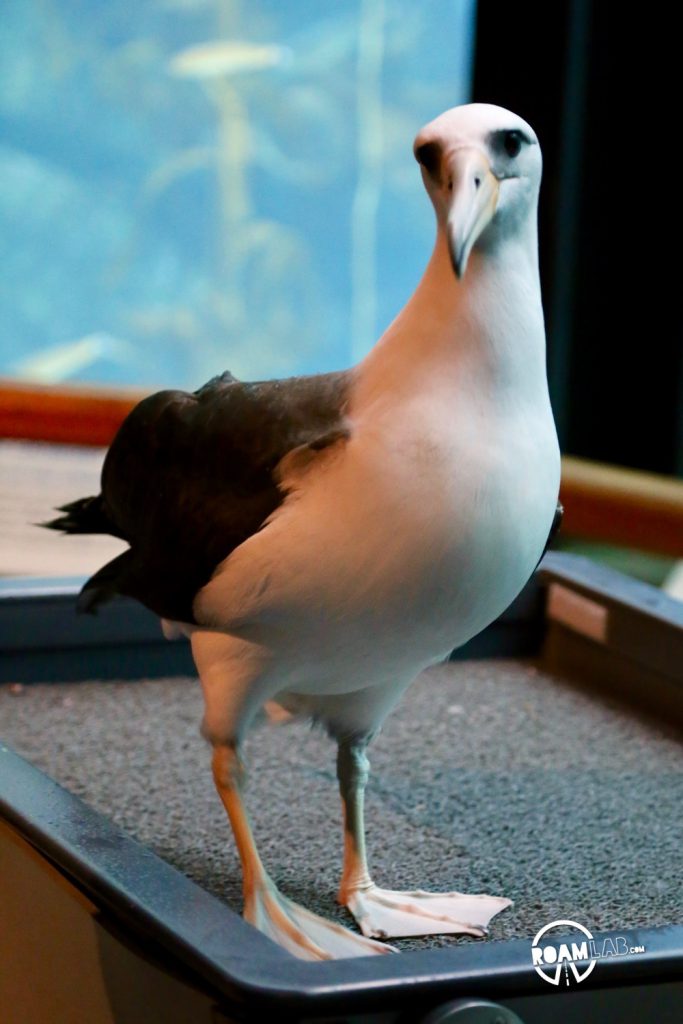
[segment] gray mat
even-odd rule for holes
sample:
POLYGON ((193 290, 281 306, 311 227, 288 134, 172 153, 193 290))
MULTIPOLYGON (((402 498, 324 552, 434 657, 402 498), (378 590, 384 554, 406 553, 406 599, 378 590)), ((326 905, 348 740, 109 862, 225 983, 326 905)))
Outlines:
MULTIPOLYGON (((403 948, 531 936, 544 924, 569 917, 593 930, 681 923, 683 916, 681 851, 683 790, 683 748, 675 728, 645 721, 613 701, 592 695, 526 661, 460 662, 431 670, 415 683, 369 751, 372 769, 367 799, 368 844, 376 881, 384 886, 486 892, 512 897, 515 905, 494 918, 488 940, 450 937, 396 941, 403 948)), ((241 909, 240 869, 227 822, 211 782, 209 749, 198 735, 202 699, 197 681, 189 679, 127 683, 87 683, 0 688, 0 738, 233 908, 241 909)), ((350 916, 334 902, 342 851, 339 803, 334 775, 334 747, 326 737, 298 723, 285 726, 260 725, 250 735, 246 748, 250 777, 247 798, 263 860, 286 894, 317 912, 351 924, 350 916)))

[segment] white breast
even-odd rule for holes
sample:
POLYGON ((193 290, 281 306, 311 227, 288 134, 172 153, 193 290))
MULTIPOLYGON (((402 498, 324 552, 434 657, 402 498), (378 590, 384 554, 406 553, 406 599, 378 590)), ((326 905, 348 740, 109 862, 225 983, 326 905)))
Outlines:
POLYGON ((547 538, 554 512, 559 482, 557 442, 550 412, 504 424, 490 414, 481 418, 470 409, 446 410, 433 400, 358 424, 351 441, 332 450, 308 473, 268 525, 233 552, 197 599, 196 611, 202 620, 228 631, 240 632, 270 649, 296 692, 342 692, 385 680, 393 673, 412 676, 482 629, 511 602, 532 573, 547 538))

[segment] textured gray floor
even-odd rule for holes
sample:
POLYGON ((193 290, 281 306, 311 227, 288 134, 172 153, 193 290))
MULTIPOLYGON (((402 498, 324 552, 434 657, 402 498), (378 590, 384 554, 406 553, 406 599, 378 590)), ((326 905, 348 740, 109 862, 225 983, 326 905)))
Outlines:
MULTIPOLYGON (((529 663, 506 661, 456 663, 429 671, 414 685, 371 748, 372 775, 367 800, 368 842, 376 880, 383 885, 504 894, 516 903, 492 921, 491 938, 527 937, 554 919, 569 918, 597 930, 683 921, 682 868, 683 745, 675 729, 646 722, 611 701, 591 696, 529 663)), ((0 686, 0 738, 235 909, 241 908, 239 867, 228 826, 211 781, 208 749, 198 735, 202 699, 196 680, 26 686, 19 692, 0 686)), ((264 861, 286 894, 318 912, 351 923, 334 898, 342 854, 333 747, 327 738, 301 724, 257 727, 246 744, 251 775, 248 802, 264 861)), ((397 941, 403 948, 480 940, 447 938, 397 941)))

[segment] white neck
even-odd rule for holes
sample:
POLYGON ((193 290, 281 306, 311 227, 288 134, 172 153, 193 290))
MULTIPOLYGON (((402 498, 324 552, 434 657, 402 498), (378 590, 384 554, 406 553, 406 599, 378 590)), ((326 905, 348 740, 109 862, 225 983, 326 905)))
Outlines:
POLYGON ((463 281, 458 281, 451 265, 445 231, 440 225, 432 256, 414 294, 368 355, 356 366, 357 382, 353 404, 357 412, 375 403, 396 402, 420 389, 451 382, 454 387, 484 390, 502 404, 528 399, 547 401, 545 338, 538 271, 535 225, 525 235, 495 240, 485 251, 474 247, 463 281))

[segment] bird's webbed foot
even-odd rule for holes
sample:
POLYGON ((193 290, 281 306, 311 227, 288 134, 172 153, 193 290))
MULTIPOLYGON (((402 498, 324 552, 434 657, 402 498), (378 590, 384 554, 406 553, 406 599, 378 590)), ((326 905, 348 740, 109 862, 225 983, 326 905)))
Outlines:
POLYGON ((364 936, 376 938, 422 936, 440 934, 466 934, 483 938, 487 933, 490 920, 498 913, 513 904, 510 899, 482 894, 470 895, 454 892, 440 894, 419 890, 402 892, 382 889, 371 883, 351 889, 339 898, 356 919, 364 936))
POLYGON ((397 951, 388 944, 374 941, 313 913, 282 895, 270 878, 259 882, 245 900, 244 918, 296 957, 307 960, 324 960, 392 953, 397 951))

